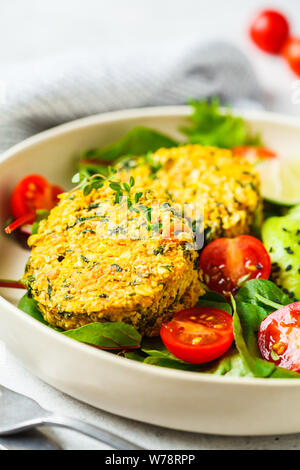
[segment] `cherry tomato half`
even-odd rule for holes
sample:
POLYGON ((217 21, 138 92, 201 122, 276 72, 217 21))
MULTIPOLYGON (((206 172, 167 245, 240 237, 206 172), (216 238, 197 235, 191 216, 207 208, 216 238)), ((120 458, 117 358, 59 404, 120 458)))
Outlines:
POLYGON ((204 275, 204 281, 211 290, 216 291, 226 296, 230 293, 236 293, 244 281, 255 278, 268 279, 271 271, 271 263, 269 255, 261 241, 254 237, 249 235, 243 235, 235 238, 220 238, 213 241, 204 248, 200 256, 199 265, 204 275))
POLYGON ((216 308, 202 307, 197 307, 189 309, 183 310, 175 314, 172 320, 161 327, 160 335, 163 342, 169 351, 175 356, 180 359, 190 363, 199 364, 211 361, 219 357, 227 351, 231 345, 233 340, 233 323, 232 316, 226 312, 216 308))
POLYGON ((56 204, 58 189, 50 185, 46 179, 39 175, 34 175, 34 174, 26 177, 18 183, 13 192, 11 200, 11 208, 13 216, 17 218, 30 213, 35 214, 36 209, 45 209, 49 210, 56 204))
POLYGON ((258 346, 262 357, 266 360, 274 363, 278 366, 298 372, 300 372, 300 350, 299 346, 300 342, 300 301, 295 303, 285 306, 268 315, 262 322, 259 329, 258 338, 258 346))
POLYGON ((282 54, 292 70, 299 76, 300 76, 300 38, 290 38, 286 43, 282 51, 282 54))
POLYGON ((266 52, 274 54, 278 54, 281 50, 289 36, 289 24, 285 16, 279 12, 274 10, 264 10, 255 17, 250 27, 250 35, 254 43, 261 49, 266 52))
POLYGON ((6 233, 11 233, 22 225, 34 223, 36 214, 36 210, 40 209, 51 210, 56 205, 58 200, 57 196, 64 191, 59 186, 51 185, 46 179, 39 175, 32 174, 21 180, 14 189, 11 199, 11 211, 15 221, 6 228, 6 233))
POLYGON ((275 152, 267 148, 263 147, 245 146, 241 146, 243 147, 236 147, 231 150, 235 154, 233 155, 243 156, 247 158, 247 160, 253 164, 257 163, 257 161, 266 159, 271 158, 276 158, 277 156, 275 152))

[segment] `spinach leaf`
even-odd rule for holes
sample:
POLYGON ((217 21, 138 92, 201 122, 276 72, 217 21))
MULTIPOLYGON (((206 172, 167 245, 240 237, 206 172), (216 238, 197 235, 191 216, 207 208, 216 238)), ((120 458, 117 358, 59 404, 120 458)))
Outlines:
MULTIPOLYGON (((96 160, 108 162, 114 161, 120 157, 132 155, 133 156, 139 156, 147 154, 149 152, 153 152, 163 147, 170 148, 178 145, 178 142, 169 137, 154 130, 141 127, 136 127, 130 131, 122 138, 110 145, 103 147, 89 150, 81 156, 81 160, 96 160)), ((94 170, 91 166, 90 170, 94 170)))
POLYGON ((216 375, 223 375, 239 377, 251 376, 252 378, 252 373, 244 362, 240 354, 235 347, 231 347, 230 350, 225 353, 220 359, 215 361, 211 366, 212 367, 205 372, 216 375))
POLYGON ((218 293, 210 291, 207 291, 203 296, 199 297, 197 304, 197 306, 202 307, 208 307, 217 308, 221 310, 225 311, 230 314, 232 314, 232 310, 231 306, 227 301, 225 297, 218 293))
POLYGON ((122 322, 105 322, 103 323, 98 322, 94 323, 91 323, 73 330, 63 331, 63 335, 81 342, 93 345, 103 349, 111 350, 132 349, 140 348, 141 336, 134 327, 122 322))
POLYGON ((175 369, 218 375, 239 376, 237 377, 250 376, 254 376, 251 372, 236 349, 233 347, 221 357, 214 361, 203 364, 192 364, 182 361, 174 356, 167 350, 148 350, 142 349, 142 351, 148 355, 143 362, 148 364, 175 369))
POLYGON ((257 345, 257 335, 261 322, 271 313, 282 306, 290 303, 290 299, 274 284, 269 280, 255 279, 246 282, 235 297, 235 301, 233 301, 234 311, 233 319, 235 343, 245 366, 251 373, 255 377, 278 378, 300 378, 300 374, 292 371, 275 366, 272 362, 269 362, 262 359, 257 345))
POLYGON ((144 362, 145 356, 138 352, 129 351, 124 353, 124 357, 126 357, 126 358, 140 362, 144 362))
POLYGON ((52 326, 46 321, 44 319, 39 309, 37 302, 26 293, 19 302, 18 307, 23 311, 40 322, 60 332, 64 335, 78 341, 96 346, 103 349, 113 350, 130 349, 135 349, 140 347, 141 341, 141 335, 137 332, 133 326, 120 322, 91 323, 75 329, 66 331, 52 326))
POLYGON ((30 298, 27 292, 20 300, 18 304, 18 308, 26 313, 32 317, 45 325, 46 325, 50 327, 52 326, 45 320, 44 319, 39 309, 37 302, 31 297, 30 298))
POLYGON ((91 176, 95 174, 101 174, 105 177, 109 177, 109 166, 107 165, 101 165, 100 162, 98 163, 91 160, 90 163, 88 159, 84 158, 82 158, 78 163, 78 170, 80 173, 84 172, 89 176, 91 176))
MULTIPOLYGON (((169 367, 174 369, 192 371, 217 375, 240 376, 253 376, 250 370, 244 363, 241 356, 234 346, 221 357, 214 361, 204 364, 189 364, 173 356, 165 347, 160 338, 145 338, 142 343, 141 350, 144 355, 144 357, 142 357, 139 352, 139 357, 128 357, 149 364, 156 365, 162 367, 169 367)), ((230 309, 230 313, 232 313, 231 308, 230 309)))
POLYGON ((144 363, 164 367, 181 370, 192 371, 199 371, 200 367, 199 365, 192 364, 162 356, 148 356, 144 361, 144 363))
POLYGON ((189 119, 192 124, 188 127, 182 127, 181 130, 188 138, 190 143, 214 146, 225 148, 230 148, 249 145, 256 146, 261 145, 261 140, 259 136, 254 136, 250 135, 246 123, 243 118, 232 115, 229 109, 221 110, 218 98, 213 98, 210 102, 205 100, 198 102, 191 100, 190 104, 193 108, 193 114, 189 119))
POLYGON ((235 297, 235 300, 237 304, 242 302, 249 303, 262 308, 266 310, 266 315, 275 311, 276 310, 275 306, 276 305, 278 309, 283 305, 287 305, 291 303, 289 297, 278 287, 271 281, 262 279, 254 279, 246 282, 235 297), (275 305, 267 305, 271 302, 274 303, 275 305))

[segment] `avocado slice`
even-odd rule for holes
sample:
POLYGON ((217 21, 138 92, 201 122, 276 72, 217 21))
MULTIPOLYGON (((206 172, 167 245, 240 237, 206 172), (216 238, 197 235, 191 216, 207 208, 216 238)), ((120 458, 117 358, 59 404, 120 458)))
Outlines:
POLYGON ((266 220, 262 228, 262 240, 270 256, 272 264, 272 280, 288 294, 292 300, 296 299, 300 300, 300 206, 297 206, 289 211, 287 215, 280 217, 272 217, 266 220))

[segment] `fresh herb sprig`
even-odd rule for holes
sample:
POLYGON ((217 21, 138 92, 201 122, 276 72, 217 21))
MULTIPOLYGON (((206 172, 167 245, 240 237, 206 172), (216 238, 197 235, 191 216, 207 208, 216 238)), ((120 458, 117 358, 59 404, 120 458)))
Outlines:
POLYGON ((137 205, 144 193, 142 192, 135 192, 133 197, 134 203, 132 200, 131 195, 131 191, 135 184, 135 180, 133 176, 130 176, 129 183, 123 182, 114 178, 116 171, 114 168, 109 166, 107 171, 108 177, 100 173, 91 175, 85 170, 80 171, 73 176, 72 181, 74 183, 79 183, 76 187, 72 189, 72 192, 78 189, 82 190, 85 196, 89 195, 93 189, 100 189, 104 186, 105 182, 109 182, 109 187, 113 190, 115 194, 114 199, 114 204, 120 203, 125 193, 127 198, 127 203, 128 209, 134 209, 137 213, 141 212, 136 208, 134 206, 135 203, 137 205))
POLYGON ((72 189, 72 192, 78 189, 82 190, 85 196, 89 195, 93 189, 98 189, 102 188, 105 182, 111 180, 114 175, 115 175, 116 171, 113 167, 108 167, 108 176, 102 175, 104 174, 99 173, 92 175, 87 171, 83 169, 74 175, 72 179, 72 183, 78 183, 76 187, 72 189))
POLYGON ((130 197, 130 193, 132 188, 135 184, 135 180, 131 175, 129 182, 129 184, 124 182, 125 183, 121 183, 116 181, 111 182, 109 186, 115 193, 115 203, 119 203, 121 199, 124 195, 124 190, 127 194, 127 205, 129 209, 133 204, 132 201, 130 197))

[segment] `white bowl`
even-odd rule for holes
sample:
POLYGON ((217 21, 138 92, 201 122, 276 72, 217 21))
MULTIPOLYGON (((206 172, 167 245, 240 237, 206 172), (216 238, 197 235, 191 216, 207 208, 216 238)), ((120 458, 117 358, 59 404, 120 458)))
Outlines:
MULTIPOLYGON (((292 379, 265 379, 233 378, 174 370, 138 363, 80 343, 63 336, 28 316, 15 307, 21 292, 2 288, 0 299, 0 337, 25 366, 47 383, 74 397, 97 407, 122 416, 175 429, 227 435, 256 435, 300 432, 300 381, 292 379)), ((27 174, 39 173, 65 188, 70 187, 70 179, 74 171, 74 161, 82 150, 112 142, 137 125, 149 126, 178 138, 178 126, 182 124, 190 109, 186 107, 165 107, 115 112, 82 119, 39 134, 15 146, 0 157, 0 227, 9 215, 9 196, 16 183, 27 174)), ((300 148, 300 120, 262 112, 250 112, 243 114, 253 130, 261 132, 265 143, 283 155, 296 155, 300 148)), ((4 235, 1 229, 0 238, 0 278, 19 279, 29 253, 4 235)))

